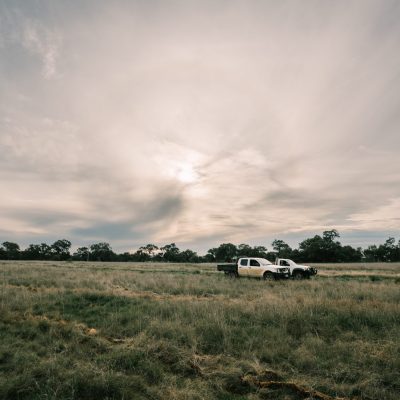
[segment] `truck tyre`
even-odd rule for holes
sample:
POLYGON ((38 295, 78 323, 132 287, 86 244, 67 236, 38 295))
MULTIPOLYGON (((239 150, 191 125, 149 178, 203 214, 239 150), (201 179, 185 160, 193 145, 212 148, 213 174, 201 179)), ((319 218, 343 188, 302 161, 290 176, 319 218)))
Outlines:
POLYGON ((293 274, 293 279, 296 280, 300 280, 304 279, 304 276, 302 272, 300 271, 294 271, 293 274))
POLYGON ((263 279, 266 281, 273 281, 274 279, 274 277, 272 273, 270 272, 265 272, 263 276, 263 279))
POLYGON ((232 271, 228 273, 228 278, 233 279, 235 279, 237 277, 235 272, 232 271))

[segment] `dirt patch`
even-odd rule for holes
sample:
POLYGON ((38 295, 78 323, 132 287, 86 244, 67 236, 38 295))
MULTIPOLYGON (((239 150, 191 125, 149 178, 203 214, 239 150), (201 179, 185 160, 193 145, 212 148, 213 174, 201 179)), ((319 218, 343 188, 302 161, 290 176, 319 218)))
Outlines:
POLYGON ((266 389, 279 390, 283 389, 288 391, 295 395, 297 399, 314 400, 373 400, 364 396, 360 397, 341 397, 331 396, 316 390, 306 388, 303 386, 293 382, 287 382, 274 371, 266 370, 260 375, 247 374, 240 379, 245 384, 255 386, 260 389, 266 389))

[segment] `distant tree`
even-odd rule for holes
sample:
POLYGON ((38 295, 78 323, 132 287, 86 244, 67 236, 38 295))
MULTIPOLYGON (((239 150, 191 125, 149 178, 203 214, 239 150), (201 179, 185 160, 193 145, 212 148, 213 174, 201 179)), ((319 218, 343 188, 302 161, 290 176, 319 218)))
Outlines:
POLYGON ((267 258, 268 252, 267 248, 264 246, 255 246, 254 245, 253 250, 254 257, 265 258, 267 258))
POLYGON ((397 261, 397 257, 398 247, 397 247, 395 242, 395 238, 391 237, 389 237, 385 242, 384 244, 380 246, 382 255, 382 261, 389 262, 397 261))
POLYGON ((323 239, 328 242, 334 242, 335 239, 340 237, 340 236, 337 230, 335 229, 327 231, 325 231, 323 233, 323 239))
POLYGON ((385 242, 385 243, 378 246, 376 245, 370 245, 363 251, 364 255, 365 261, 370 262, 391 262, 400 261, 400 240, 397 245, 394 237, 389 237, 385 242))
POLYGON ((51 246, 51 252, 53 257, 52 258, 56 260, 66 260, 70 258, 70 251, 71 243, 70 241, 65 239, 61 239, 54 242, 51 246))
POLYGON ((205 260, 206 258, 207 262, 212 262, 216 261, 216 256, 217 248, 212 248, 208 250, 206 255, 205 256, 205 260))
POLYGON ((145 252, 149 254, 151 258, 159 249, 156 245, 152 244, 147 244, 146 246, 139 248, 141 249, 145 252))
POLYGON ((296 262, 298 262, 309 261, 305 259, 305 254, 301 251, 298 249, 293 249, 291 253, 291 257, 289 258, 296 262))
POLYGON ((179 255, 180 251, 178 247, 177 247, 175 243, 171 243, 160 248, 162 255, 163 259, 168 262, 179 262, 179 255))
POLYGON ((41 256, 43 260, 50 259, 52 255, 51 248, 52 247, 45 243, 41 243, 39 246, 40 248, 41 256))
POLYGON ((400 239, 397 244, 397 248, 395 261, 400 262, 400 239))
POLYGON ((45 243, 40 243, 42 244, 30 244, 26 249, 21 252, 21 258, 27 260, 49 260, 54 258, 54 255, 53 255, 51 246, 50 246, 45 243))
POLYGON ((325 244, 324 240, 319 235, 315 235, 313 238, 309 238, 302 241, 299 245, 299 253, 298 255, 301 260, 306 260, 310 261, 319 262, 325 261, 323 251, 325 244))
POLYGON ((347 245, 348 246, 342 246, 340 250, 339 256, 337 261, 342 262, 359 262, 361 261, 363 256, 362 251, 360 247, 356 249, 352 247, 347 245))
POLYGON ((2 243, 2 252, 5 256, 6 259, 11 260, 15 260, 20 258, 20 246, 16 243, 7 241, 2 243))
POLYGON ((292 249, 287 243, 282 240, 278 239, 275 239, 272 243, 273 250, 277 253, 277 257, 280 258, 291 258, 292 256, 292 249))
POLYGON ((255 246, 253 247, 247 244, 241 244, 237 246, 237 252, 236 256, 239 257, 243 256, 252 257, 266 258, 267 256, 267 248, 264 246, 255 246))
POLYGON ((234 244, 230 243, 224 243, 219 246, 219 247, 215 249, 215 260, 217 261, 230 262, 234 260, 237 256, 238 254, 238 250, 236 246, 234 244))
POLYGON ((151 259, 150 255, 141 248, 139 248, 132 256, 132 260, 138 262, 143 262, 150 261, 151 259))
MULTIPOLYGON (((216 247, 209 249, 206 255, 200 256, 190 248, 181 252, 175 243, 168 244, 160 248, 153 244, 148 244, 141 247, 134 253, 125 252, 121 254, 115 254, 109 243, 104 242, 92 244, 89 248, 80 246, 73 255, 71 259, 78 260, 109 261, 158 261, 181 262, 231 262, 239 256, 258 257, 266 258, 272 261, 277 257, 290 258, 297 262, 358 262, 362 260, 369 262, 378 261, 389 262, 400 261, 400 241, 396 242, 396 238, 390 237, 382 244, 369 246, 363 250, 359 247, 355 248, 348 245, 344 246, 337 240, 340 236, 337 230, 333 229, 302 241, 297 249, 293 249, 282 240, 276 239, 272 242, 273 252, 268 252, 266 246, 252 246, 243 243, 237 246, 231 243, 223 243, 216 247)), ((65 239, 55 241, 50 247, 47 243, 35 244, 30 244, 23 252, 17 243, 6 241, 0 247, 0 259, 55 260, 65 260, 70 258, 70 252, 71 242, 65 239)))
POLYGON ((380 257, 379 250, 378 252, 378 247, 375 245, 369 245, 364 251, 364 256, 366 261, 369 262, 374 262, 379 261, 380 257))
POLYGON ((119 254, 117 256, 117 261, 127 262, 132 261, 134 261, 133 255, 128 252, 123 252, 125 253, 119 254))
POLYGON ((336 230, 324 231, 322 237, 317 235, 312 238, 306 239, 299 244, 299 252, 298 254, 300 259, 304 260, 316 262, 337 262, 340 258, 340 254, 341 246, 340 242, 334 240, 340 236, 336 230))
POLYGON ((196 252, 193 251, 189 249, 188 249, 181 252, 180 252, 179 256, 179 260, 182 262, 196 263, 199 262, 199 257, 196 252))
POLYGON ((213 254, 209 253, 210 250, 208 250, 208 252, 203 256, 201 256, 201 258, 200 262, 211 263, 215 261, 215 258, 213 254))
POLYGON ((79 247, 73 254, 73 256, 72 256, 74 260, 83 261, 89 261, 90 257, 90 251, 88 247, 79 247))
POLYGON ((92 244, 90 247, 90 259, 93 261, 113 261, 116 257, 116 256, 111 247, 109 243, 103 242, 99 242, 101 243, 92 244))
POLYGON ((239 244, 237 247, 237 256, 241 257, 242 256, 252 257, 253 250, 251 246, 247 244, 239 244))
POLYGON ((341 242, 334 240, 340 237, 340 236, 337 230, 333 229, 334 230, 324 231, 323 236, 324 243, 322 251, 323 257, 326 261, 331 262, 339 261, 341 257, 340 258, 341 248, 341 242))

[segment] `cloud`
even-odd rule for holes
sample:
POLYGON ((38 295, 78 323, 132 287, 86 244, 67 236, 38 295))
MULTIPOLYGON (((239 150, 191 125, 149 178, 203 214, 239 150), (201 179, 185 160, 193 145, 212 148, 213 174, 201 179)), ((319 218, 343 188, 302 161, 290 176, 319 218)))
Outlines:
POLYGON ((0 25, 0 175, 2 186, 0 221, 6 232, 22 238, 67 236, 75 241, 109 240, 121 249, 150 242, 176 242, 197 248, 228 241, 242 242, 267 241, 276 237, 299 238, 308 233, 336 227, 346 235, 369 231, 378 234, 400 230, 400 222, 395 218, 400 191, 398 161, 400 119, 397 112, 400 101, 398 90, 400 59, 396 52, 400 38, 398 2, 320 2, 316 4, 253 2, 133 2, 98 1, 95 8, 90 2, 79 8, 71 2, 2 5, 0 25))
POLYGON ((30 6, 22 9, 10 4, 2 4, 0 9, 1 13, 0 22, 0 47, 5 49, 20 46, 30 54, 39 57, 42 65, 41 70, 42 76, 46 79, 51 79, 58 76, 57 68, 57 64, 62 46, 62 36, 57 29, 50 27, 48 21, 40 21, 40 19, 29 14, 30 6))
POLYGON ((11 171, 29 174, 35 174, 43 178, 59 177, 66 174, 71 175, 78 166, 82 153, 78 137, 78 128, 73 124, 67 121, 53 119, 46 117, 29 116, 22 111, 15 111, 0 122, 1 135, 0 140, 0 164, 2 168, 0 175, 8 175, 11 171))
POLYGON ((48 30, 42 25, 31 21, 27 21, 23 30, 22 43, 24 47, 32 53, 41 57, 42 61, 42 74, 48 80, 57 76, 57 62, 62 41, 60 35, 53 31, 48 30))

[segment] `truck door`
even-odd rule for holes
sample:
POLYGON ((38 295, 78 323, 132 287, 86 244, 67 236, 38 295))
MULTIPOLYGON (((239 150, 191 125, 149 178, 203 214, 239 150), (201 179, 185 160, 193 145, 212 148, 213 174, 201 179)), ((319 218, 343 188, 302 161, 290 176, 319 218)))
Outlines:
POLYGON ((280 260, 279 265, 283 267, 288 267, 290 271, 291 274, 292 270, 290 263, 286 260, 280 260))
POLYGON ((248 276, 248 270, 249 272, 248 263, 248 259, 246 258, 241 258, 239 261, 238 268, 238 272, 239 276, 248 276))
POLYGON ((254 259, 250 259, 249 262, 249 270, 248 275, 251 276, 256 277, 260 277, 262 274, 261 266, 259 262, 260 261, 258 261, 254 259))

